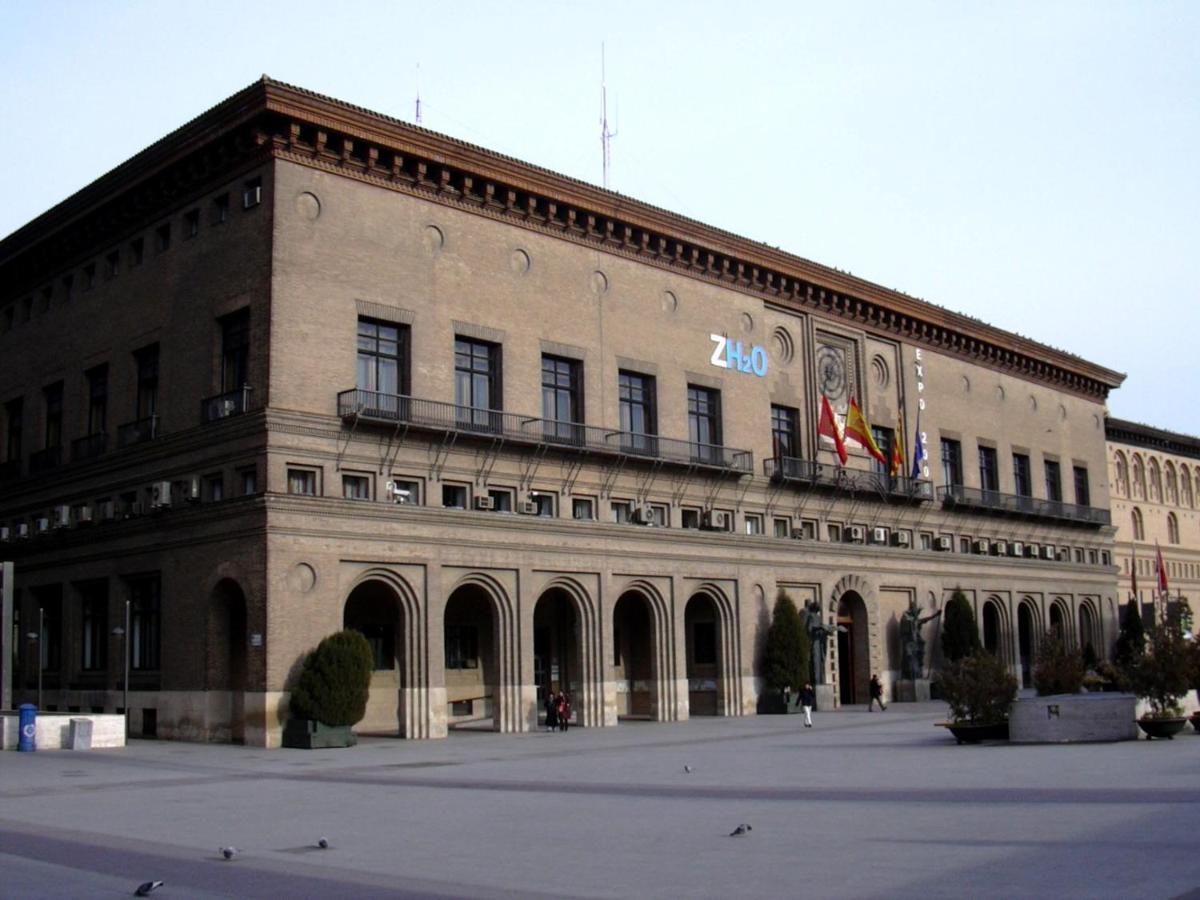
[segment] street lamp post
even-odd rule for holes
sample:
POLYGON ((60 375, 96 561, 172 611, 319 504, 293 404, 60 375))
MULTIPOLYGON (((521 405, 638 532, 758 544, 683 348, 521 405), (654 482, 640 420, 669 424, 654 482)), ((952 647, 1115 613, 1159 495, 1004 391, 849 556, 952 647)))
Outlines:
POLYGON ((42 643, 44 635, 44 608, 39 607, 39 626, 37 632, 29 632, 26 636, 33 644, 35 648, 37 671, 37 706, 39 713, 42 709, 43 687, 43 660, 42 656, 43 650, 42 643))
POLYGON ((129 709, 128 705, 129 683, 129 642, 128 638, 130 625, 130 600, 125 600, 125 608, 124 627, 119 626, 113 629, 112 634, 122 639, 123 675, 122 687, 123 691, 123 712, 125 736, 128 740, 129 730, 129 709))

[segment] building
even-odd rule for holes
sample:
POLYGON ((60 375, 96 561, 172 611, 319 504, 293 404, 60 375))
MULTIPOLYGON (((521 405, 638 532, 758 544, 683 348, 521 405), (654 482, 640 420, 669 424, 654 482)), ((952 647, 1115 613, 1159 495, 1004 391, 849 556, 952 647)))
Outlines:
POLYGON ((1200 439, 1128 421, 1110 418, 1106 422, 1110 488, 1115 539, 1114 560, 1118 567, 1122 601, 1127 600, 1136 586, 1145 621, 1155 621, 1155 596, 1157 589, 1157 557, 1160 552, 1166 569, 1169 599, 1187 601, 1192 608, 1200 583, 1200 515, 1197 511, 1197 499, 1200 495, 1200 439))
MULTIPOLYGON (((820 673, 836 703, 864 702, 871 671, 894 683, 900 668, 898 617, 912 602, 930 614, 959 586, 975 603, 984 642, 1026 675, 1037 636, 1054 625, 1079 642, 1110 643, 1117 586, 1105 469, 1104 399, 1124 376, 1056 349, 697 222, 332 99, 264 78, 177 130, 0 242, 4 481, 0 483, 0 550, 15 561, 17 635, 44 616, 39 642, 16 641, 18 700, 32 697, 40 656, 46 705, 79 709, 119 707, 126 648, 133 731, 180 739, 278 743, 289 683, 307 650, 345 624, 367 633, 378 658, 366 728, 436 738, 458 723, 489 719, 502 732, 534 728, 543 689, 569 687, 580 724, 607 727, 630 715, 665 720, 755 712, 759 653, 777 591, 818 605, 825 622, 842 626, 820 673), (915 478, 893 477, 857 446, 843 469, 817 428, 822 395, 842 414, 856 398, 887 458, 894 441, 911 448, 919 421, 930 459, 915 478)), ((937 660, 936 623, 929 627, 926 667, 937 660)))

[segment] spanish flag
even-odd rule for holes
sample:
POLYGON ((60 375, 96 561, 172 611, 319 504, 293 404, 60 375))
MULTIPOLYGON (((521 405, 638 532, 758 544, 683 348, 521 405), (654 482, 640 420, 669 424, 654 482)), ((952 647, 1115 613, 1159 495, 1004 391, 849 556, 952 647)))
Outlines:
POLYGON ((843 438, 827 396, 822 395, 821 404, 821 409, 818 427, 818 434, 829 438, 833 440, 837 454, 842 465, 848 461, 848 454, 845 447, 843 438))
POLYGON ((845 430, 846 436, 852 438, 857 442, 873 457, 883 465, 887 466, 889 462, 875 442, 871 433, 871 427, 853 396, 850 401, 845 430))
POLYGON ((901 476, 904 472, 905 459, 904 458, 903 437, 904 433, 902 423, 898 416, 896 431, 892 442, 890 463, 889 468, 889 476, 894 477, 901 476))

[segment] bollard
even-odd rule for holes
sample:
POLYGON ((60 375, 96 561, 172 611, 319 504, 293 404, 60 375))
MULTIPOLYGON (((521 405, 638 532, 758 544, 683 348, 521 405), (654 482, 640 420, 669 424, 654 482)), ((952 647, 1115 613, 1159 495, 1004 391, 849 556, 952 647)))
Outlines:
POLYGON ((31 752, 36 751, 36 733, 37 707, 33 704, 22 704, 19 708, 19 730, 18 751, 25 752, 31 752))

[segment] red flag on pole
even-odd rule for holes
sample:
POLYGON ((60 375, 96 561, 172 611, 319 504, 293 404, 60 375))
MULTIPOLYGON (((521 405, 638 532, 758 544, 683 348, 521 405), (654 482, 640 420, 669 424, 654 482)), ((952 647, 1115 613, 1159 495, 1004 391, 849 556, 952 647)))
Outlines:
POLYGON ((1155 565, 1157 578, 1157 589, 1164 594, 1168 592, 1168 582, 1165 564, 1159 547, 1156 540, 1156 561, 1155 565))
POLYGON ((826 396, 822 395, 821 404, 821 410, 818 427, 818 434, 833 439, 837 453, 842 465, 848 461, 848 455, 831 406, 826 396))

